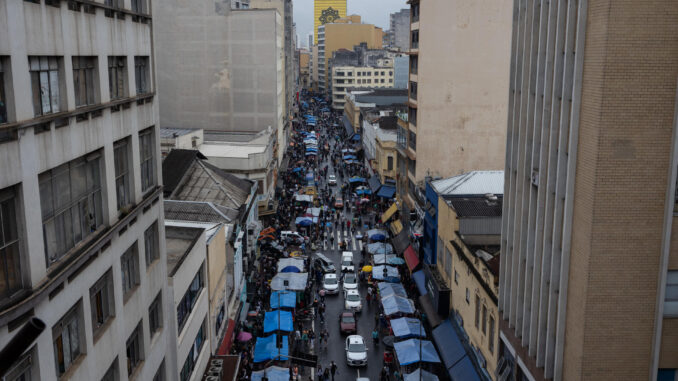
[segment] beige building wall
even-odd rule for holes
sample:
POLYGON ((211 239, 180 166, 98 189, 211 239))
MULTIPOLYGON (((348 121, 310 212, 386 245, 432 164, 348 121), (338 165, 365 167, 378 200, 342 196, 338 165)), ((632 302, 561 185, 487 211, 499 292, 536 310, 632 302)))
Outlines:
POLYGON ((419 23, 418 75, 411 75, 411 80, 416 80, 418 88, 416 99, 409 99, 412 107, 417 109, 416 127, 417 131, 417 146, 426 148, 417 153, 416 182, 422 182, 426 175, 448 177, 474 170, 503 169, 506 138, 507 102, 509 79, 512 15, 512 0, 426 0, 422 1, 419 23), (482 141, 482 148, 477 145, 482 141))
POLYGON ((378 138, 376 138, 376 146, 377 168, 381 181, 383 182, 387 179, 395 180, 398 171, 397 164, 398 160, 397 159, 396 142, 392 141, 382 141, 378 138), (391 157, 391 168, 388 167, 389 159, 391 157))
POLYGON ((318 45, 313 45, 311 49, 310 73, 311 88, 314 92, 318 90, 318 70, 319 64, 318 57, 318 45))
POLYGON ((210 336, 217 338, 211 342, 211 353, 214 354, 220 345, 221 334, 227 324, 226 311, 220 332, 216 332, 216 320, 221 308, 225 303, 227 295, 225 295, 226 287, 227 267, 225 225, 220 225, 218 231, 207 245, 207 261, 209 300, 209 326, 210 336))

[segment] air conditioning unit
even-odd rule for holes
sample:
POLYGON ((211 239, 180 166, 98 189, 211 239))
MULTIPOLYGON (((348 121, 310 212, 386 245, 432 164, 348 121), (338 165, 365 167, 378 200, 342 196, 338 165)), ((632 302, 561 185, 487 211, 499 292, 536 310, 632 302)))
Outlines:
POLYGON ((210 365, 211 363, 211 367, 223 367, 223 360, 221 359, 212 359, 210 365))
POLYGON ((222 373, 222 367, 210 367, 208 374, 211 376, 216 376, 221 377, 222 373))
POLYGON ((221 378, 217 376, 209 376, 205 378, 205 381, 221 381, 221 378))

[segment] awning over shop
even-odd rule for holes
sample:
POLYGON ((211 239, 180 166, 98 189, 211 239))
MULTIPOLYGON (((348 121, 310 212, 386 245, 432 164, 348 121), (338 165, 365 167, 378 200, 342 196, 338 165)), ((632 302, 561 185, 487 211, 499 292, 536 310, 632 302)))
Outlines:
POLYGON ((308 273, 279 273, 274 276, 271 282, 271 289, 275 291, 285 290, 300 291, 304 290, 306 286, 308 278, 308 273), (285 284, 287 280, 287 286, 285 284))
POLYGON ((257 371, 252 372, 250 380, 253 381, 262 381, 265 377, 269 381, 288 381, 290 377, 289 374, 289 369, 275 366, 271 366, 263 370, 257 371))
POLYGON ((381 187, 381 183, 377 176, 372 175, 368 180, 368 184, 373 193, 376 193, 379 189, 381 187))
POLYGON ((398 205, 394 202, 382 215, 381 219, 382 223, 386 223, 398 210, 398 205))
POLYGON ((277 331, 286 332, 291 332, 294 330, 293 325, 292 313, 290 311, 278 310, 273 311, 265 312, 264 325, 264 333, 266 334, 277 331))
POLYGON ((267 337, 259 337, 256 342, 254 352, 254 357, 253 362, 257 363, 274 359, 287 360, 287 356, 289 355, 288 339, 283 336, 282 345, 280 349, 276 347, 276 334, 273 334, 267 337))
POLYGON ((385 316, 389 316, 397 314, 413 314, 415 311, 415 307, 413 302, 409 299, 405 297, 394 295, 386 297, 382 297, 382 304, 385 316))
POLYGON ((361 137, 360 139, 360 134, 355 134, 354 136, 353 134, 352 140, 355 141, 360 141, 361 137))
POLYGON ((452 380, 477 381, 482 381, 481 377, 475 367, 470 357, 466 356, 455 365, 452 368, 448 369, 449 374, 452 380))
POLYGON ((407 365, 421 362, 440 363, 440 359, 432 342, 427 340, 411 339, 393 344, 400 365, 407 365))
POLYGON ((402 317, 404 318, 395 319, 391 320, 391 327, 393 331, 395 337, 400 338, 406 338, 419 337, 424 338, 426 337, 426 333, 419 319, 414 318, 402 317))
POLYGON ((413 273, 412 276, 415 282, 420 295, 425 295, 427 294, 426 285, 426 277, 424 271, 420 270, 413 273))
POLYGON ((393 254, 393 248, 391 244, 387 243, 379 242, 374 242, 376 243, 371 243, 367 245, 367 252, 371 254, 393 254))
POLYGON ((420 262, 418 258, 417 254, 414 249, 410 244, 405 251, 404 250, 403 256, 405 259, 408 269, 412 272, 419 266, 420 262))
POLYGON ((352 137, 355 133, 353 126, 352 126, 350 121, 346 115, 344 115, 342 119, 346 133, 348 137, 352 137))
POLYGON ((404 374, 404 381, 439 381, 439 379, 436 375, 424 370, 418 367, 414 372, 408 374, 404 374))
POLYGON ((401 233, 403 229, 403 226, 400 220, 398 218, 390 223, 389 228, 390 229, 392 234, 395 236, 401 233))
POLYGON ((271 309, 286 308, 294 308, 296 305, 296 293, 291 291, 272 291, 269 302, 271 309))
MULTIPOLYGON (((452 375, 452 369, 457 366, 464 367, 462 360, 469 357, 461 340, 453 326, 450 320, 446 320, 433 330, 433 336, 443 362, 446 368, 452 375)), ((479 379, 477 372, 474 379, 471 375, 470 380, 479 379)), ((468 378, 456 378, 455 376, 454 380, 460 379, 465 380, 468 378)), ((475 368, 471 368, 475 371, 475 368)))
POLYGON ((400 281, 400 277, 398 269, 395 267, 383 265, 379 265, 377 266, 373 266, 372 277, 377 280, 382 280, 384 281, 396 283, 400 281))
POLYGON ((428 322, 431 327, 436 327, 441 324, 441 320, 433 304, 430 293, 425 295, 419 296, 418 300, 420 304, 428 322))
POLYGON ((379 190, 377 194, 375 194, 379 197, 390 199, 391 198, 395 195, 396 189, 395 187, 388 185, 383 185, 379 190))
POLYGON ((402 255, 404 252, 408 247, 410 245, 409 238, 406 231, 404 230, 403 230, 391 240, 392 243, 398 254, 402 255))
POLYGON ((402 296, 403 297, 407 297, 407 293, 401 283, 397 283, 379 282, 378 285, 379 292, 382 298, 394 295, 402 296))

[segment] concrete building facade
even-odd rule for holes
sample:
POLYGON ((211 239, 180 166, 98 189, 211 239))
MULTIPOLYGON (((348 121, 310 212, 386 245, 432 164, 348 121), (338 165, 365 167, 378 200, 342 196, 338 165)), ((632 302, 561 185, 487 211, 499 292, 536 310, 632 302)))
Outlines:
POLYGON ((678 31, 674 27, 678 14, 678 4, 667 0, 651 3, 589 1, 544 3, 531 1, 515 2, 506 161, 499 302, 502 349, 500 363, 519 380, 599 380, 628 379, 675 380, 678 367, 678 296, 675 288, 678 271, 678 234, 675 215, 678 154, 676 79, 678 75, 678 31))
POLYGON ((359 67, 355 66, 341 66, 333 68, 332 81, 332 107, 336 110, 343 110, 346 101, 347 89, 374 88, 392 88, 394 84, 394 70, 392 66, 359 67))
POLYGON ((395 49, 401 51, 406 51, 409 49, 410 31, 410 9, 404 8, 397 12, 389 14, 389 37, 388 44, 391 49, 395 49))
POLYGON ((115 8, 101 2, 7 1, 1 2, 0 8, 0 74, 4 117, 0 121, 0 162, 5 164, 0 174, 0 259, 3 270, 0 278, 0 347, 4 347, 31 316, 44 321, 46 328, 12 367, 8 379, 48 380, 150 379, 177 379, 167 349, 175 344, 169 332, 169 304, 163 222, 157 99, 155 95, 155 60, 152 41, 154 24, 149 1, 123 1, 115 8))
POLYGON ((507 117, 508 104, 505 95, 508 90, 511 27, 512 17, 511 1, 478 1, 412 0, 410 11, 411 22, 410 41, 409 112, 408 146, 412 149, 411 157, 404 155, 402 159, 411 170, 413 183, 407 187, 415 191, 404 197, 410 209, 416 210, 423 217, 423 211, 416 201, 423 201, 423 197, 416 195, 418 189, 422 195, 425 177, 447 177, 475 170, 503 169, 506 130, 504 124, 507 117), (476 144, 483 141, 483 149, 477 149, 476 144), (417 151, 416 146, 427 148, 417 151))
POLYGON ((311 63, 311 53, 306 50, 299 50, 299 86, 301 88, 310 89, 311 85, 310 69, 311 63))

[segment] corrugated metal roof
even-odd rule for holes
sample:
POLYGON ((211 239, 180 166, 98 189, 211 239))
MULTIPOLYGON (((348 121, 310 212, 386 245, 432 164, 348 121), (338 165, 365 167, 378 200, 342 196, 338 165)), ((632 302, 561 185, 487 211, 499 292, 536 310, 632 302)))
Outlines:
POLYGON ((181 136, 189 134, 194 132, 198 130, 197 128, 160 128, 160 137, 163 138, 169 138, 181 136))
POLYGON ((474 171, 445 179, 437 180, 431 182, 432 186, 439 195, 444 196, 481 195, 491 193, 497 195, 503 195, 504 189, 504 170, 500 171, 474 171))
POLYGON ((184 201, 164 200, 164 206, 165 218, 168 220, 191 221, 198 222, 224 222, 229 223, 234 221, 238 215, 238 210, 215 206, 212 202, 196 202, 184 201))

